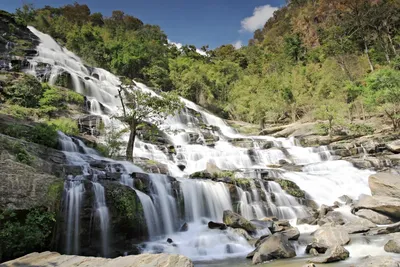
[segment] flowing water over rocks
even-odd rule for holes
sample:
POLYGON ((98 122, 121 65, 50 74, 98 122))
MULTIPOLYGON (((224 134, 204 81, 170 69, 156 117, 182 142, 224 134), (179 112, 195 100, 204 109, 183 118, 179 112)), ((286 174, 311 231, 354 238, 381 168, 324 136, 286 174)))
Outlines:
MULTIPOLYGON (((274 216, 278 219, 293 219, 310 217, 317 205, 325 204, 332 205, 342 194, 356 200, 361 194, 371 194, 368 184, 368 177, 372 171, 355 169, 351 163, 334 158, 327 147, 302 148, 294 138, 277 138, 266 136, 244 136, 237 133, 221 119, 186 99, 181 99, 186 106, 179 114, 170 117, 159 126, 161 142, 151 144, 143 134, 136 139, 134 152, 136 157, 159 162, 167 166, 167 174, 147 174, 140 167, 128 162, 111 160, 98 155, 96 151, 84 145, 82 141, 60 133, 60 142, 69 164, 81 167, 81 173, 69 176, 65 183, 64 207, 66 219, 66 232, 63 251, 69 254, 80 254, 86 240, 81 238, 83 223, 81 214, 85 200, 92 202, 96 226, 100 231, 101 247, 93 252, 104 256, 115 255, 110 248, 117 238, 111 221, 117 221, 137 234, 129 236, 129 240, 143 241, 139 248, 140 252, 183 254, 197 261, 209 261, 220 259, 243 257, 254 249, 245 237, 230 227, 222 230, 208 228, 208 221, 221 222, 224 211, 231 210, 250 220, 274 216), (144 221, 145 229, 134 227, 133 218, 144 221), (128 213, 125 218, 116 217, 114 209, 124 210, 128 213), (111 193, 111 184, 125 187, 111 193), (140 202, 130 209, 129 203, 135 203, 136 198, 140 202), (124 191, 122 200, 117 197, 124 191), (224 171, 232 171, 228 176, 224 171), (92 200, 90 192, 95 192, 92 200), (299 186, 294 189, 293 182, 299 186)), ((102 119, 106 129, 110 127, 123 128, 123 123, 111 117, 121 112, 118 96, 119 78, 102 69, 85 66, 77 56, 59 45, 49 36, 31 27, 28 28, 42 41, 37 48, 38 54, 29 60, 30 68, 28 72, 49 83, 57 83, 57 79, 62 75, 69 77, 71 89, 86 96, 88 111, 102 119)), ((298 255, 303 255, 306 244, 302 240, 294 244, 298 255)), ((271 232, 267 229, 256 229, 252 236, 256 239, 271 232)), ((136 82, 136 89, 156 93, 143 84, 136 82)), ((132 242, 127 247, 119 253, 131 253, 132 242)), ((349 249, 351 258, 353 249, 349 249)))

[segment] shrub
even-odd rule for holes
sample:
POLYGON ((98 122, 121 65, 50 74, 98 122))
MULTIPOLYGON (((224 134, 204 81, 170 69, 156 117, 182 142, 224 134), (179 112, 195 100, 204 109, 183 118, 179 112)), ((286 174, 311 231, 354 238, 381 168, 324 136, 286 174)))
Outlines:
POLYGON ((35 77, 28 75, 23 75, 11 86, 5 88, 5 93, 8 99, 9 103, 18 105, 29 108, 34 108, 38 106, 43 91, 42 86, 35 77))
POLYGON ((77 135, 79 134, 79 130, 77 122, 75 120, 67 118, 57 118, 59 119, 54 119, 47 122, 49 124, 48 125, 52 126, 57 130, 64 132, 65 134, 72 135, 77 135))
POLYGON ((47 84, 43 84, 43 89, 45 90, 42 97, 39 102, 41 107, 43 108, 50 107, 55 107, 59 110, 65 109, 66 107, 65 100, 65 96, 59 92, 61 91, 60 90, 54 87, 52 87, 47 84))
POLYGON ((28 137, 30 141, 53 148, 55 148, 57 144, 58 138, 57 131, 54 125, 40 124, 36 124, 31 130, 29 134, 30 136, 28 137))
POLYGON ((0 111, 1 113, 9 115, 19 119, 36 118, 40 117, 40 113, 38 109, 31 108, 27 108, 22 106, 16 105, 5 105, 0 111))
POLYGON ((374 133, 374 128, 366 124, 352 124, 349 126, 349 130, 350 130, 352 134, 357 135, 370 135, 374 133))
POLYGON ((16 159, 20 162, 28 165, 32 165, 34 158, 34 157, 29 154, 21 144, 17 143, 16 143, 13 148, 13 150, 16 155, 16 159))
POLYGON ((84 105, 85 100, 83 95, 80 94, 70 90, 66 91, 66 101, 69 103, 73 104, 84 105))
POLYGON ((3 254, 0 254, 0 262, 22 256, 29 253, 36 251, 48 250, 50 247, 52 232, 55 221, 55 214, 44 209, 40 208, 37 208, 26 211, 17 211, 7 210, 0 213, 0 250, 3 254))
POLYGON ((324 136, 328 135, 329 131, 329 126, 327 124, 323 123, 320 123, 315 125, 316 131, 317 134, 323 136, 324 136))

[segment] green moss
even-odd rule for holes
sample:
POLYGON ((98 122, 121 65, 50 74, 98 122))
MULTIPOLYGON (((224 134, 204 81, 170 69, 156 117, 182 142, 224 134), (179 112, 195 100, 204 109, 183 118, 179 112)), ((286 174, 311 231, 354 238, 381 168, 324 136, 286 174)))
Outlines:
POLYGON ((295 197, 300 198, 305 198, 305 192, 299 188, 297 184, 291 181, 282 179, 275 179, 274 181, 278 183, 285 192, 295 197))
POLYGON ((61 180, 51 184, 48 189, 47 195, 48 201, 50 203, 48 203, 52 210, 56 211, 59 210, 60 205, 64 188, 64 182, 61 180))
POLYGON ((233 181, 235 184, 244 186, 248 187, 246 186, 250 186, 250 179, 244 178, 234 178, 233 181))
POLYGON ((19 143, 15 143, 12 149, 15 154, 17 161, 27 165, 32 165, 34 160, 34 157, 27 152, 23 146, 19 143))

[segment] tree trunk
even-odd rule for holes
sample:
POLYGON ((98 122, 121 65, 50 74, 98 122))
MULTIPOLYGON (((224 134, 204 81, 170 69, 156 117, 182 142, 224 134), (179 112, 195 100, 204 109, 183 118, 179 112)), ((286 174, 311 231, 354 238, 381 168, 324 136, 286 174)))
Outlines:
POLYGON ((129 161, 133 162, 133 152, 135 140, 136 134, 136 130, 137 124, 134 122, 133 121, 130 125, 130 133, 128 142, 126 152, 126 157, 127 161, 129 161))
POLYGON ((348 69, 344 59, 340 56, 337 56, 336 59, 339 65, 344 72, 347 76, 349 79, 349 80, 353 82, 354 80, 349 70, 348 69))
POLYGON ((366 41, 365 40, 364 38, 365 52, 365 53, 367 57, 370 68, 373 73, 374 69, 371 59, 369 55, 369 49, 366 41))
POLYGON ((329 131, 328 129, 329 133, 329 137, 332 138, 332 130, 333 118, 329 118, 329 131))
POLYGON ((398 55, 398 54, 392 39, 390 35, 391 34, 387 34, 389 41, 391 45, 393 51, 396 56, 398 55))

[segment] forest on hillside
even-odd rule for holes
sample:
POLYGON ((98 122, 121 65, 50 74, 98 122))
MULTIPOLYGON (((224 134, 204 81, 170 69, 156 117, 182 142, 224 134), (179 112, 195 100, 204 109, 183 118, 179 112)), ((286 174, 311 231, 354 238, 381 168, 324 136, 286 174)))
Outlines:
POLYGON ((83 59, 87 64, 104 68, 118 75, 142 81, 153 87, 166 91, 174 91, 227 119, 240 120, 259 124, 262 129, 265 124, 294 122, 300 120, 327 120, 329 133, 334 124, 349 123, 356 119, 365 119, 369 116, 378 114, 386 117, 396 131, 400 126, 400 0, 291 0, 282 8, 275 12, 262 29, 256 31, 248 45, 236 50, 230 43, 212 50, 207 46, 200 47, 206 55, 197 54, 195 45, 186 45, 180 49, 169 43, 166 35, 159 26, 146 24, 139 19, 122 11, 114 10, 109 18, 99 13, 91 13, 89 6, 76 3, 57 8, 46 6, 38 10, 30 5, 25 5, 14 13, 19 22, 34 26, 39 30, 49 34, 83 59))

